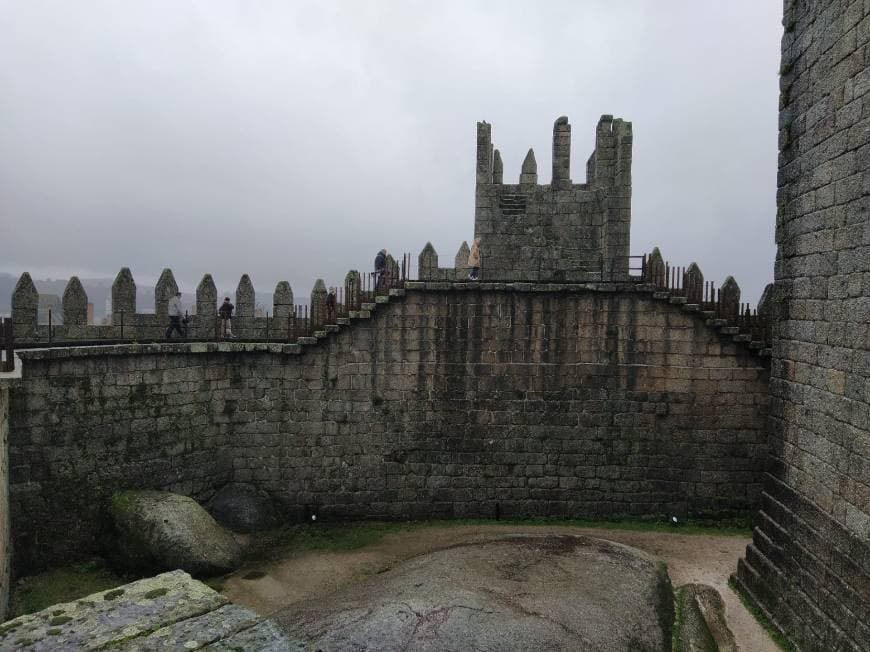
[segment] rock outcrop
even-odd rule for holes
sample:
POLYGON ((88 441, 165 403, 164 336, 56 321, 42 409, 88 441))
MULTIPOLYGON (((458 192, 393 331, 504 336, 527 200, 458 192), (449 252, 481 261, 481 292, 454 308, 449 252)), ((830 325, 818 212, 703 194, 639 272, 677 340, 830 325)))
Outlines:
POLYGON ((110 510, 118 535, 117 545, 112 552, 118 561, 128 568, 148 572, 181 569, 195 575, 205 576, 225 573, 237 567, 241 560, 241 550, 231 533, 221 527, 207 511, 191 498, 167 492, 155 491, 126 491, 113 495, 110 510))
POLYGON ((221 488, 208 504, 209 511, 220 524, 236 532, 247 533, 270 528, 279 525, 279 520, 275 505, 269 495, 250 484, 242 483, 230 483, 221 488))

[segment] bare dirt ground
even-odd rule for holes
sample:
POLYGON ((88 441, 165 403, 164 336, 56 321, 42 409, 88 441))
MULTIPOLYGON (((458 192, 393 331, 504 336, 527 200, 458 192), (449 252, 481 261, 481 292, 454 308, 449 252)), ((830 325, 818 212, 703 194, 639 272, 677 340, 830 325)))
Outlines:
POLYGON ((749 537, 589 528, 572 526, 510 525, 459 525, 449 527, 435 526, 388 533, 376 543, 359 549, 347 551, 307 551, 293 554, 288 558, 256 565, 265 575, 254 579, 243 579, 253 568, 244 568, 226 579, 222 591, 233 602, 248 606, 264 616, 293 604, 326 595, 387 569, 406 559, 457 544, 485 541, 495 535, 518 533, 549 534, 579 534, 610 540, 643 550, 665 562, 674 587, 693 582, 708 584, 720 591, 726 608, 726 617, 740 650, 751 652, 778 652, 776 646, 745 608, 727 584, 728 577, 736 569, 737 561, 750 541, 749 537))

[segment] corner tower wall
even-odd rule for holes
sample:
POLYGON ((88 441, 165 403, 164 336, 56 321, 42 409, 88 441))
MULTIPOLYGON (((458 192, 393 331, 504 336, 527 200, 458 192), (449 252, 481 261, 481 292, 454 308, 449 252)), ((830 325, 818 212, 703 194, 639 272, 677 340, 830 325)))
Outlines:
POLYGON ((475 221, 475 236, 481 238, 481 280, 565 281, 578 282, 625 280, 628 274, 631 186, 632 124, 605 114, 596 127, 596 147, 586 166, 587 183, 574 185, 570 176, 571 126, 563 116, 554 123, 553 138, 552 181, 549 185, 538 185, 537 162, 531 149, 522 167, 519 184, 503 184, 500 154, 492 148, 490 124, 478 122, 475 221))
POLYGON ((778 247, 774 304, 775 315, 771 389, 771 457, 761 512, 752 542, 737 577, 800 650, 866 650, 870 637, 870 441, 870 196, 870 57, 870 2, 786 0, 783 24, 776 240, 778 247))

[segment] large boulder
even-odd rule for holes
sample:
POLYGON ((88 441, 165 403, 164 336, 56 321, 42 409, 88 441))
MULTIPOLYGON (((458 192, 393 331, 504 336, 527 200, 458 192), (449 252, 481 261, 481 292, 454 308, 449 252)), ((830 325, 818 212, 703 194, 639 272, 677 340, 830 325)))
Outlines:
POLYGON ((461 545, 415 557, 359 583, 314 600, 293 603, 272 616, 291 637, 305 642, 310 650, 402 650, 432 651, 497 650, 504 652, 535 650, 570 650, 594 652, 662 652, 670 649, 674 613, 672 588, 664 565, 641 551, 607 541, 577 536, 542 536, 512 535, 461 545))
POLYGON ((279 522, 276 506, 270 496, 252 485, 243 483, 229 483, 217 492, 208 505, 209 511, 220 524, 236 532, 247 533, 271 528, 277 526, 279 522))
POLYGON ((241 562, 241 550, 231 533, 221 527, 205 509, 189 497, 162 491, 126 491, 113 495, 110 510, 118 535, 113 555, 124 565, 133 570, 151 572, 180 569, 199 576, 222 574, 238 567, 241 562))

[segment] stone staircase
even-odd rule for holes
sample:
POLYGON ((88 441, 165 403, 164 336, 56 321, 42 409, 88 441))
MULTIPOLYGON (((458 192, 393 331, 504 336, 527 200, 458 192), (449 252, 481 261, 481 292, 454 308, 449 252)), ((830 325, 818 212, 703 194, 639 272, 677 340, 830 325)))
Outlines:
POLYGON ((765 342, 757 340, 753 340, 751 334, 741 333, 738 326, 729 325, 726 319, 716 318, 716 312, 702 310, 701 305, 688 303, 686 297, 680 296, 675 296, 668 292, 655 289, 653 285, 637 287, 641 291, 650 292, 654 300, 680 307, 684 311, 704 321, 706 326, 716 332, 723 343, 732 343, 742 347, 745 347, 759 357, 767 359, 771 356, 771 348, 767 346, 765 342))

